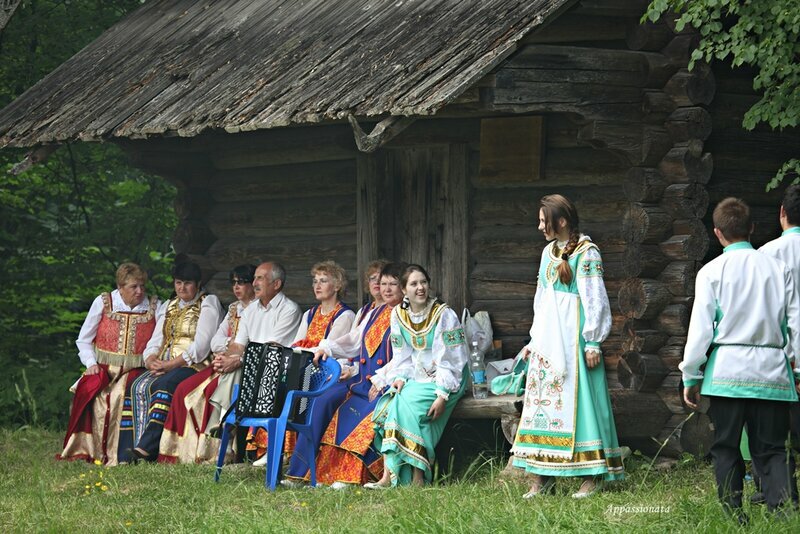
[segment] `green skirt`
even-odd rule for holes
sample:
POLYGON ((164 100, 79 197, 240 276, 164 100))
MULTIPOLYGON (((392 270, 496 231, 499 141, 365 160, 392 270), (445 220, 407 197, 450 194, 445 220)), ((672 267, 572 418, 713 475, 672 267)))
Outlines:
POLYGON ((464 373, 459 391, 450 395, 442 415, 433 421, 426 414, 437 397, 435 391, 436 383, 422 383, 409 380, 397 394, 393 388, 380 398, 372 416, 376 431, 375 440, 376 448, 383 454, 384 468, 389 470, 392 486, 411 484, 413 468, 422 469, 426 482, 432 481, 432 467, 435 457, 434 449, 441 437, 447 422, 457 402, 463 395, 466 383, 466 373, 464 373))

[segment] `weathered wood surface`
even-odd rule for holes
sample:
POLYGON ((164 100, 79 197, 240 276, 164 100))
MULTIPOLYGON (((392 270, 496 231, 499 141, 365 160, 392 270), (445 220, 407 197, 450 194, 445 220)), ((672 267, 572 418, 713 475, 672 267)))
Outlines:
POLYGON ((655 353, 666 343, 668 336, 664 333, 652 328, 649 321, 638 320, 634 319, 627 319, 622 329, 623 339, 622 349, 626 352, 632 351, 643 353, 655 353))
POLYGON ((690 311, 687 306, 680 304, 671 304, 664 309, 657 319, 656 324, 660 330, 672 336, 686 336, 688 329, 690 315, 690 311))
POLYGON ((678 183, 667 186, 663 194, 661 205, 664 209, 676 218, 701 218, 705 215, 709 202, 708 193, 705 187, 701 185, 693 183, 687 184, 678 183))
POLYGON ((704 232, 700 234, 682 234, 674 235, 659 244, 662 253, 669 258, 676 261, 698 261, 703 259, 708 251, 709 241, 708 237, 704 232))
POLYGON ((712 119, 711 115, 705 108, 699 107, 686 107, 676 109, 666 120, 665 125, 673 140, 677 143, 687 142, 692 139, 706 140, 711 133, 712 129, 712 119))
POLYGON ((693 261, 676 261, 667 265, 657 279, 666 285, 672 295, 679 296, 690 296, 694 295, 695 285, 695 280, 698 269, 698 263, 693 261))
POLYGON ((711 153, 703 153, 703 143, 697 139, 693 139, 682 145, 676 146, 669 150, 659 164, 659 169, 666 180, 671 183, 694 183, 707 184, 713 172, 713 157, 711 153))
POLYGON ((655 23, 648 21, 643 24, 632 24, 628 25, 625 41, 629 49, 636 50, 659 51, 671 41, 675 34, 671 30, 664 22, 655 23))
POLYGON ((623 264, 626 276, 633 277, 654 278, 662 271, 668 260, 661 250, 660 245, 651 245, 645 244, 629 243, 623 254, 623 264))
POLYGON ((632 167, 627 173, 623 188, 626 196, 632 202, 654 203, 661 199, 663 192, 667 185, 666 181, 660 171, 654 168, 640 167, 632 167))
POLYGON ((636 243, 658 243, 665 239, 670 234, 671 230, 672 217, 660 208, 653 206, 646 206, 636 203, 631 203, 629 210, 625 212, 623 219, 623 234, 629 242, 636 243))
POLYGON ((281 262, 288 269, 301 271, 309 269, 315 262, 332 259, 343 265, 356 266, 356 245, 355 234, 308 235, 302 236, 274 237, 266 233, 261 239, 252 238, 230 237, 216 241, 205 254, 211 263, 218 271, 226 271, 240 263, 258 263, 272 259, 281 262))
POLYGON ((655 280, 637 278, 624 281, 619 292, 619 309, 626 317, 638 319, 653 319, 667 306, 671 296, 667 287, 662 283, 655 280))
POLYGON ((385 1, 365 10, 361 1, 283 3, 276 0, 253 2, 246 0, 179 0, 171 2, 149 2, 121 21, 0 113, 0 145, 30 146, 53 141, 174 134, 191 137, 211 128, 231 133, 341 119, 348 113, 361 117, 388 115, 430 115, 463 93, 514 51, 518 40, 559 13, 566 0, 491 0, 429 3, 422 9, 417 3, 385 1))
POLYGON ((691 72, 687 68, 683 68, 674 74, 664 87, 664 91, 671 96, 678 106, 685 107, 687 106, 706 105, 710 104, 713 99, 716 88, 715 80, 711 69, 707 64, 697 63, 691 72))
POLYGON ((653 392, 659 389, 665 377, 669 374, 669 370, 664 364, 659 356, 655 354, 646 354, 633 351, 625 353, 619 361, 617 369, 617 376, 620 383, 624 388, 644 392, 653 392))

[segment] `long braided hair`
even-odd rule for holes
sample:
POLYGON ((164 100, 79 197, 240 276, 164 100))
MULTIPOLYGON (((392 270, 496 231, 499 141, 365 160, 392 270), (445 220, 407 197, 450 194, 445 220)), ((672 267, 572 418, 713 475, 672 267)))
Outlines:
POLYGON ((564 219, 569 230, 569 238, 560 256, 563 261, 558 265, 557 270, 560 281, 566 285, 570 284, 573 278, 573 274, 568 262, 570 257, 578 245, 580 233, 579 226, 579 219, 576 207, 570 200, 563 196, 558 194, 553 194, 542 197, 540 201, 540 208, 543 212, 547 233, 554 232, 559 220, 564 219))

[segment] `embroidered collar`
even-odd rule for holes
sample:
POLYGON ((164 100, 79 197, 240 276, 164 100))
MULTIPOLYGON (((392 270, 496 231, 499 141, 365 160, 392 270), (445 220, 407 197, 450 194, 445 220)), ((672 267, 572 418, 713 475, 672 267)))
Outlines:
POLYGON ((753 248, 749 241, 741 241, 730 244, 723 249, 723 253, 739 250, 744 250, 748 249, 752 250, 753 248))
POLYGON ((440 316, 446 307, 444 303, 432 299, 426 308, 427 312, 423 320, 419 322, 412 321, 412 314, 409 309, 397 308, 397 315, 401 326, 410 332, 424 336, 437 324, 440 316))
POLYGON ((800 227, 796 226, 794 226, 789 228, 782 232, 781 236, 792 234, 800 234, 800 227))

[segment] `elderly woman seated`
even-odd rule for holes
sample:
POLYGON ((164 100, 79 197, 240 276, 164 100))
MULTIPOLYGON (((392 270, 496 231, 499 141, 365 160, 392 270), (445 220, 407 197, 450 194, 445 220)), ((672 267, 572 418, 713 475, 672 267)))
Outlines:
POLYGON ((144 352, 145 366, 148 370, 134 381, 132 387, 133 392, 129 420, 123 416, 122 428, 133 427, 135 447, 131 451, 131 460, 135 462, 139 460, 156 461, 164 425, 170 410, 174 391, 181 382, 209 366, 210 343, 220 322, 221 306, 216 296, 207 294, 200 288, 201 270, 195 263, 181 263, 173 267, 173 281, 176 297, 167 302, 164 314, 159 320, 154 333, 144 352))
POLYGON ((116 271, 116 289, 110 293, 103 293, 94 300, 81 329, 76 344, 79 350, 79 357, 86 370, 75 386, 74 397, 63 450, 58 459, 100 461, 110 466, 126 460, 123 452, 132 445, 129 433, 119 431, 124 403, 130 404, 130 398, 124 399, 131 382, 143 372, 143 352, 156 327, 158 304, 157 297, 147 297, 145 289, 147 273, 134 263, 123 263, 116 271))

